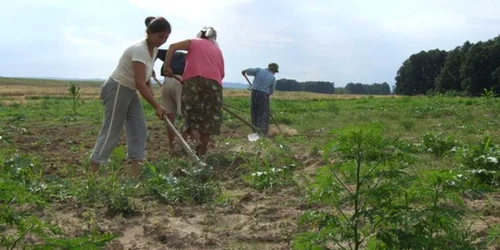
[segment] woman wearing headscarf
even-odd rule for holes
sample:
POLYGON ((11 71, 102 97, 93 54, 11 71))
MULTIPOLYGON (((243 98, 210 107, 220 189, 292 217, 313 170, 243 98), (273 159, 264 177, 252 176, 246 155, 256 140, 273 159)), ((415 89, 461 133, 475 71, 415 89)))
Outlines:
POLYGON ((183 84, 182 97, 182 110, 184 119, 183 132, 187 132, 196 142, 196 153, 200 156, 205 155, 211 135, 219 135, 222 122, 222 80, 225 76, 224 63, 224 58, 216 40, 217 38, 217 31, 212 27, 204 27, 194 39, 189 39, 171 44, 167 52, 164 67, 165 75, 172 78, 174 75, 171 68, 171 64, 174 53, 178 50, 183 50, 187 51, 185 69, 181 79, 183 84))

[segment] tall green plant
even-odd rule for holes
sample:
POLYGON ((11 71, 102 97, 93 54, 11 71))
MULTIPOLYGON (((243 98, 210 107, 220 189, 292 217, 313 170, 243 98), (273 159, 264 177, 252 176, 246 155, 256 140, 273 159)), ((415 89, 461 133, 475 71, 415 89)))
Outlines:
POLYGON ((334 247, 342 249, 423 249, 472 249, 471 240, 467 230, 461 230, 463 212, 460 208, 458 196, 459 187, 453 181, 456 174, 447 172, 438 172, 420 176, 410 174, 409 168, 415 162, 415 158, 408 153, 404 143, 398 139, 387 139, 382 137, 379 129, 374 126, 363 129, 349 131, 327 146, 326 158, 334 157, 335 163, 321 168, 315 180, 309 188, 310 192, 309 199, 312 204, 327 206, 320 210, 307 211, 300 219, 299 224, 305 228, 307 232, 297 235, 293 243, 293 249, 330 249, 334 247))
POLYGON ((336 163, 321 168, 316 180, 310 187, 311 193, 310 197, 311 202, 331 206, 331 210, 324 212, 314 211, 305 213, 300 220, 300 225, 307 225, 315 227, 318 233, 306 233, 299 236, 294 243, 294 249, 313 249, 320 246, 324 247, 330 244, 336 245, 342 249, 360 249, 374 238, 387 219, 387 210, 391 209, 394 197, 400 194, 407 181, 407 177, 403 170, 409 165, 404 153, 398 151, 389 140, 382 138, 377 128, 373 127, 368 129, 352 131, 342 136, 328 146, 328 152, 325 157, 335 156, 336 163))
POLYGON ((80 89, 81 91, 81 86, 77 85, 73 83, 69 82, 69 86, 67 88, 68 94, 70 95, 72 102, 72 111, 74 116, 78 115, 77 114, 77 108, 79 101, 80 103, 81 94, 80 89))

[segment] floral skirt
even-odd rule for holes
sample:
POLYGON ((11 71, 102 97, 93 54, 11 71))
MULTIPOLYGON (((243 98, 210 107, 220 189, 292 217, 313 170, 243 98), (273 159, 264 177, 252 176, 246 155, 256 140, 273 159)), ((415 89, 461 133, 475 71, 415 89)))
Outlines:
POLYGON ((191 129, 197 130, 202 133, 213 135, 219 135, 223 117, 222 110, 222 86, 217 81, 197 76, 186 80, 183 82, 182 97, 182 111, 184 119, 184 123, 182 128, 184 132, 191 129))

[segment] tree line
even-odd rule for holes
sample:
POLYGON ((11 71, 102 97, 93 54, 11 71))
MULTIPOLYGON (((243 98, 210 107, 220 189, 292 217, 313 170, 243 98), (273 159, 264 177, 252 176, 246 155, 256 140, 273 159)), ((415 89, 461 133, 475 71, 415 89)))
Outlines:
POLYGON ((389 95, 391 92, 389 85, 386 82, 382 83, 367 84, 357 83, 348 83, 344 88, 340 87, 336 88, 334 82, 324 81, 311 81, 299 82, 293 79, 288 79, 284 78, 276 81, 276 91, 300 91, 320 93, 333 94, 333 93, 340 94, 348 93, 349 94, 358 94, 381 95, 389 95))
MULTIPOLYGON (((479 96, 486 92, 500 94, 500 35, 495 38, 475 43, 467 41, 449 51, 438 49, 423 51, 413 54, 403 62, 396 74, 396 82, 393 88, 394 94, 403 95, 424 95, 436 93, 442 93, 450 95, 479 96)), ((313 81, 299 82, 293 79, 279 79, 276 85, 276 91, 302 91, 332 94, 340 94, 347 93, 352 94, 385 95, 391 94, 391 89, 386 82, 369 84, 357 83, 348 83, 344 88, 340 87, 336 88, 334 82, 324 81, 313 81)))
POLYGON ((404 61, 398 71, 396 77, 395 94, 404 95, 423 95, 435 93, 446 93, 452 95, 456 95, 479 96, 486 91, 491 91, 496 94, 500 93, 500 35, 494 38, 486 41, 480 41, 475 44, 468 41, 450 51, 435 49, 414 54, 404 61))
POLYGON ((391 90, 389 84, 385 82, 381 83, 366 84, 358 83, 348 83, 345 87, 345 92, 351 94, 355 94, 376 95, 387 95, 391 94, 391 90))
POLYGON ((276 85, 275 90, 280 91, 302 91, 309 92, 322 93, 333 94, 335 91, 334 82, 324 81, 311 81, 299 82, 293 79, 288 79, 284 78, 276 81, 276 85))

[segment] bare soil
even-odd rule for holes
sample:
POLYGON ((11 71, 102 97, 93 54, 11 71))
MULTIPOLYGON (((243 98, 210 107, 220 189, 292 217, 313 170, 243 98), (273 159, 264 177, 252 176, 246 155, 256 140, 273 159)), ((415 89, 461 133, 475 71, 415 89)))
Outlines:
MULTIPOLYGON (((295 187, 291 187, 269 192, 257 192, 244 184, 238 173, 238 161, 228 166, 217 166, 214 177, 221 182, 222 188, 231 193, 235 202, 226 206, 178 204, 169 205, 160 203, 150 198, 139 199, 135 201, 143 209, 136 215, 125 218, 120 215, 112 217, 106 214, 104 208, 81 208, 71 204, 56 204, 48 210, 44 212, 43 216, 52 220, 61 226, 68 236, 82 235, 84 230, 89 228, 89 214, 94 214, 95 222, 92 226, 104 232, 109 231, 121 236, 110 244, 107 249, 289 249, 290 240, 296 229, 296 222, 302 212, 299 192, 295 187)), ((87 135, 90 126, 79 124, 51 126, 42 124, 30 124, 29 129, 21 135, 13 136, 11 142, 22 152, 38 156, 44 165, 44 175, 70 176, 79 175, 84 176, 87 166, 84 164, 95 143, 96 135, 87 135), (67 173, 69 167, 72 173, 67 173)), ((147 146, 147 160, 152 161, 174 156, 169 155, 167 134, 165 124, 160 120, 149 122, 150 137, 147 146)), ((241 138, 242 145, 222 143, 218 137, 214 139, 209 155, 245 150, 251 142, 246 139, 247 133, 224 129, 225 138, 241 138)), ((296 156, 308 164, 312 159, 305 155, 296 156)), ((119 145, 127 144, 123 133, 119 145)), ((284 125, 283 129, 292 130, 284 125)), ((322 159, 315 158, 316 163, 322 159)), ((187 159, 186 155, 179 156, 187 159)))

